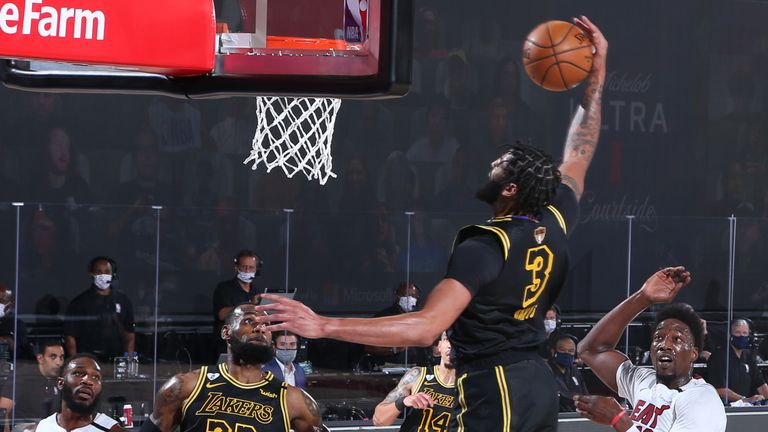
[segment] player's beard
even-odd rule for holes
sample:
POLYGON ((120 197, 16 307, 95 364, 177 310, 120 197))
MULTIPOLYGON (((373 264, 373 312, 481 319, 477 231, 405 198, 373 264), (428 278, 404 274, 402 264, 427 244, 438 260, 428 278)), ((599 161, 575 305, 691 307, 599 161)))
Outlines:
POLYGON ((502 190, 504 186, 503 184, 493 180, 488 180, 485 184, 480 187, 475 193, 476 198, 493 206, 502 190))
POLYGON ((75 400, 74 395, 74 389, 68 386, 65 380, 62 390, 61 396, 67 407, 76 414, 85 415, 91 415, 95 414, 100 404, 101 393, 95 395, 93 399, 87 404, 83 402, 75 400))
POLYGON ((447 369, 455 369, 456 367, 457 354, 455 349, 452 347, 447 361, 445 362, 444 367, 447 369))
POLYGON ((232 363, 238 365, 252 365, 265 364, 272 360, 275 354, 272 346, 268 344, 256 344, 242 341, 236 338, 232 338, 229 340, 232 357, 232 363))

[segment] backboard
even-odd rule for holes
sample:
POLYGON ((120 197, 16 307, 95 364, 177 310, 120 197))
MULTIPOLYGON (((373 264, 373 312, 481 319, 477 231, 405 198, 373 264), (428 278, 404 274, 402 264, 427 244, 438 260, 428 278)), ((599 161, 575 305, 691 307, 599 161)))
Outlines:
POLYGON ((0 16, 3 31, 12 27, 37 30, 42 35, 32 44, 26 43, 21 34, 0 33, 0 57, 6 58, 0 66, 0 78, 8 87, 46 91, 156 94, 193 98, 263 95, 369 98, 400 96, 407 92, 411 78, 413 0, 170 0, 166 1, 134 0, 130 9, 107 0, 9 0, 17 5, 18 13, 0 16), (64 11, 48 5, 67 2, 71 10, 83 11, 82 25, 73 17, 74 27, 68 28, 63 14, 53 18, 45 15, 64 11), (100 40, 52 37, 87 24, 94 26, 93 34, 102 35, 100 40), (140 3, 147 3, 143 13, 136 13, 140 3), (10 47, 23 47, 41 47, 38 51, 10 47), (3 44, 3 38, 12 38, 12 43, 3 44), (124 20, 131 25, 112 25, 124 20), (102 16, 103 21, 87 19, 102 16), (59 24, 58 32, 50 27, 59 24), (183 8, 184 14, 174 13, 183 8))

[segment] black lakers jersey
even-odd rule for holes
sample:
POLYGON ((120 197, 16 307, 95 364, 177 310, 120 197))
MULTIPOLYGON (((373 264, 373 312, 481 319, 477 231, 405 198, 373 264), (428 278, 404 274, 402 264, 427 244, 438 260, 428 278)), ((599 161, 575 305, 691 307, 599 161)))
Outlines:
POLYGON ((428 367, 423 367, 413 389, 412 394, 423 392, 430 396, 435 402, 433 407, 422 409, 412 409, 401 426, 400 431, 405 432, 447 432, 453 409, 456 403, 456 385, 443 383, 437 373, 439 366, 428 367))
POLYGON ((553 205, 547 206, 535 218, 512 216, 495 218, 484 224, 465 227, 458 232, 454 247, 469 239, 483 238, 484 243, 495 245, 494 250, 500 254, 503 262, 500 272, 494 279, 472 289, 473 298, 454 324, 451 341, 457 352, 458 361, 462 366, 476 360, 489 358, 500 353, 516 350, 534 350, 545 341, 543 315, 557 297, 565 281, 569 266, 567 243, 568 225, 578 218, 578 206, 572 189, 561 185, 553 205))
POLYGON ((262 380, 256 383, 248 384, 240 383, 228 373, 226 363, 213 366, 205 366, 201 368, 200 375, 193 392, 182 406, 182 418, 180 430, 187 432, 274 432, 279 431, 290 432, 290 420, 287 413, 286 402, 287 385, 276 379, 271 372, 266 372, 262 380))

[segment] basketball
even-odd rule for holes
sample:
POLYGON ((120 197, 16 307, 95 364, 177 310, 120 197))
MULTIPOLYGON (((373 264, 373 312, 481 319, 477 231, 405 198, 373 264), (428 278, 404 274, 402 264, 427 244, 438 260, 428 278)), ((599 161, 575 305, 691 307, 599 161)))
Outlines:
POLYGON ((523 46, 523 65, 528 76, 538 85, 548 90, 555 91, 566 91, 578 85, 588 76, 592 66, 593 46, 589 38, 579 27, 572 23, 561 21, 549 21, 539 25, 530 32, 523 46))

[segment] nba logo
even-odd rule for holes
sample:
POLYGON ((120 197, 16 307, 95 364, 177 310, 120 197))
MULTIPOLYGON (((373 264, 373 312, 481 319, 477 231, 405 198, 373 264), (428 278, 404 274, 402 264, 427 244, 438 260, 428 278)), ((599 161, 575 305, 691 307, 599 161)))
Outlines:
POLYGON ((344 39, 346 42, 359 43, 364 43, 367 39, 367 31, 368 23, 367 19, 368 11, 368 4, 369 0, 345 0, 345 8, 343 25, 344 29, 344 39))

